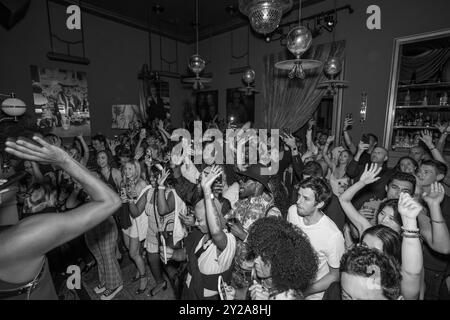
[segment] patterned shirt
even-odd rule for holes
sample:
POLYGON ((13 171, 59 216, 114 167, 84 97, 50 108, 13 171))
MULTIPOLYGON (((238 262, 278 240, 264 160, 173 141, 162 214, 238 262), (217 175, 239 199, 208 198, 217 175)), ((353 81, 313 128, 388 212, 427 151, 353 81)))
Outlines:
MULTIPOLYGON (((240 200, 236 203, 236 208, 228 213, 225 217, 226 219, 235 218, 239 221, 247 233, 254 222, 259 219, 268 216, 274 216, 281 217, 281 213, 277 207, 273 207, 273 199, 267 200, 266 196, 262 195, 257 197, 248 198, 240 200), (269 208, 269 211, 266 213, 269 208)), ((246 261, 247 249, 246 251, 245 241, 238 240, 235 257, 235 264, 246 270, 251 270, 253 265, 253 261, 246 261)))

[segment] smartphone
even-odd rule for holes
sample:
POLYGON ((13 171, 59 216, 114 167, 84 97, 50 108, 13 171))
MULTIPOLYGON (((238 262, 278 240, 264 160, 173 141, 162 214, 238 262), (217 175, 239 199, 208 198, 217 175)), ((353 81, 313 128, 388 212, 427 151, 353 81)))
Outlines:
POLYGON ((363 134, 361 138, 361 141, 366 144, 369 144, 370 140, 368 135, 364 134, 363 134))

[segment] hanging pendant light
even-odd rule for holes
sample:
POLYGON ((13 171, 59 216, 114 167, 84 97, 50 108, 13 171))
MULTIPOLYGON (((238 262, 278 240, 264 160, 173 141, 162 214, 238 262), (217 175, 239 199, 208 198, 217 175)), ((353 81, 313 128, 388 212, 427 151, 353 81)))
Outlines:
POLYGON ((190 57, 188 64, 188 68, 195 74, 195 77, 185 78, 182 81, 186 83, 193 83, 193 90, 200 90, 204 89, 204 83, 209 83, 213 80, 210 78, 200 77, 200 73, 205 69, 206 63, 204 59, 199 55, 198 50, 198 32, 199 24, 198 19, 199 21, 198 14, 198 0, 196 0, 196 27, 195 25, 196 31, 196 53, 190 57))
MULTIPOLYGON (((327 89, 327 94, 333 96, 337 94, 337 89, 344 88, 348 86, 348 81, 335 79, 336 76, 341 72, 342 68, 342 63, 340 59, 332 55, 327 61, 324 66, 324 72, 328 80, 319 83, 318 88, 322 89, 325 88, 327 89)), ((332 50, 335 46, 335 27, 333 30, 333 35, 332 50)), ((337 13, 336 9, 337 7, 336 0, 334 2, 335 16, 337 13)), ((336 25, 337 20, 336 16, 334 20, 336 25)))
POLYGON ((305 59, 300 59, 301 55, 309 49, 312 43, 312 35, 308 28, 301 25, 301 0, 299 2, 299 25, 291 30, 290 31, 287 36, 287 48, 296 58, 292 60, 287 60, 275 63, 275 67, 278 69, 285 70, 289 70, 288 76, 290 79, 297 78, 304 79, 306 75, 305 74, 305 70, 316 68, 321 66, 323 63, 317 60, 305 59))
POLYGON ((292 8, 293 0, 239 0, 239 10, 249 18, 252 28, 257 32, 263 34, 268 34, 274 31, 279 25, 283 14, 289 11, 292 8))
POLYGON ((242 76, 242 80, 246 85, 246 87, 239 88, 238 90, 245 93, 248 97, 249 96, 255 93, 258 93, 254 86, 256 75, 255 71, 250 66, 250 35, 250 31, 248 28, 247 45, 247 65, 248 67, 244 72, 242 76))

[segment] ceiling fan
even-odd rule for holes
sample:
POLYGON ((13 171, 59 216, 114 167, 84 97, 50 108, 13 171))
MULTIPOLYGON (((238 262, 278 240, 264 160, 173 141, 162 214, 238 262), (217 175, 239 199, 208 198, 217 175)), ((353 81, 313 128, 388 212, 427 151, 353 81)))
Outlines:
POLYGON ((196 22, 195 26, 196 30, 196 53, 190 57, 188 65, 189 69, 195 74, 195 77, 188 77, 182 78, 182 82, 187 83, 192 83, 193 90, 200 90, 204 89, 205 85, 203 84, 212 82, 212 78, 204 77, 200 77, 200 73, 204 70, 206 63, 204 59, 199 55, 198 50, 198 32, 199 26, 198 19, 199 21, 198 14, 198 0, 196 0, 196 22))

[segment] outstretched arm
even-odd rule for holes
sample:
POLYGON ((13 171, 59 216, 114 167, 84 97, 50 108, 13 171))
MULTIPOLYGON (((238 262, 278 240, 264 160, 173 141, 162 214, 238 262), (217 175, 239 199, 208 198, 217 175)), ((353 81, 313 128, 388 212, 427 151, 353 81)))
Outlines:
POLYGON ((158 178, 157 201, 158 215, 162 216, 166 215, 172 212, 175 208, 175 199, 172 191, 166 199, 165 192, 165 182, 168 177, 170 173, 169 170, 164 169, 161 173, 158 178))
POLYGON ((403 231, 401 265, 402 271, 401 292, 405 299, 410 300, 417 300, 420 294, 421 282, 421 274, 423 267, 423 257, 422 246, 420 241, 419 234, 413 233, 418 231, 417 224, 417 216, 422 209, 422 208, 408 193, 401 193, 399 199, 398 208, 403 224, 403 231))
POLYGON ((435 146, 433 142, 432 134, 428 130, 424 130, 421 134, 421 135, 420 139, 423 141, 430 151, 434 159, 443 163, 447 165, 446 161, 443 157, 440 151, 435 146))
POLYGON ((336 165, 333 161, 332 162, 328 154, 329 145, 334 141, 334 136, 329 136, 325 145, 322 152, 323 157, 328 166, 331 168, 331 172, 335 171, 336 165))
POLYGON ((23 220, 0 234, 0 266, 9 267, 20 264, 24 264, 34 259, 42 259, 45 254, 52 249, 84 233, 110 216, 120 205, 120 200, 116 193, 98 178, 93 175, 84 167, 74 160, 62 149, 49 144, 39 137, 33 137, 40 146, 20 139, 15 142, 10 141, 6 142, 6 152, 23 159, 56 165, 65 171, 77 181, 91 197, 91 201, 75 209, 62 213, 36 215, 23 220))
POLYGON ((376 181, 380 178, 376 176, 378 175, 382 168, 381 167, 377 168, 375 164, 372 164, 369 169, 366 163, 365 170, 361 176, 360 180, 351 186, 339 197, 339 201, 346 215, 354 226, 356 227, 359 233, 359 237, 367 228, 371 227, 370 223, 364 216, 359 213, 353 205, 351 201, 356 193, 367 185, 376 181))
POLYGON ((349 127, 353 124, 353 120, 349 118, 346 118, 344 121, 344 126, 343 130, 344 140, 346 145, 353 155, 355 155, 357 151, 357 149, 354 143, 353 142, 351 137, 348 131, 349 131, 349 127))
POLYGON ((81 133, 78 137, 79 140, 82 146, 83 150, 83 157, 81 161, 81 164, 85 166, 86 166, 87 163, 89 159, 89 149, 86 143, 82 134, 81 133))
POLYGON ((445 191, 443 187, 440 183, 432 183, 430 192, 422 195, 423 200, 427 203, 430 211, 430 218, 421 213, 419 216, 420 231, 428 245, 434 250, 443 254, 450 254, 450 236, 448 228, 441 211, 441 203, 444 199, 445 191))
POLYGON ((201 184, 203 191, 206 210, 206 221, 208 226, 209 232, 212 238, 214 243, 218 249, 222 251, 226 248, 228 240, 226 234, 224 233, 218 211, 211 197, 212 193, 211 187, 214 181, 222 174, 222 169, 218 166, 213 166, 211 170, 207 176, 203 171, 202 174, 201 184))

